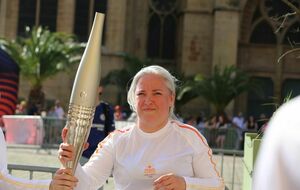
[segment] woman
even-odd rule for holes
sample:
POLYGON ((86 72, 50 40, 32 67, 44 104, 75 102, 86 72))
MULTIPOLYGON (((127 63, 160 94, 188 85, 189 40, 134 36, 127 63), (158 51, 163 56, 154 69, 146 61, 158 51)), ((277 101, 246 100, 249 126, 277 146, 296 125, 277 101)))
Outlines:
MULTIPOLYGON (((116 189, 140 190, 165 189, 183 190, 188 189, 224 189, 223 181, 216 170, 211 157, 211 150, 208 146, 205 139, 194 127, 183 124, 176 120, 173 113, 175 97, 175 78, 166 70, 159 66, 150 66, 144 68, 137 73, 133 79, 127 98, 132 110, 137 113, 137 118, 136 122, 133 126, 123 130, 117 130, 112 133, 98 145, 98 148, 90 159, 83 167, 78 166, 76 170, 75 177, 70 174, 70 170, 63 168, 57 171, 51 184, 51 190, 66 189, 96 189, 101 186, 112 173, 114 178, 116 189)), ((60 147, 59 154, 60 160, 64 166, 67 160, 71 160, 73 151, 73 146, 63 143, 60 147)))
POLYGON ((224 114, 222 114, 218 116, 218 120, 217 127, 218 131, 217 132, 216 144, 218 148, 223 149, 224 147, 225 140, 228 128, 228 123, 229 123, 226 115, 224 114))

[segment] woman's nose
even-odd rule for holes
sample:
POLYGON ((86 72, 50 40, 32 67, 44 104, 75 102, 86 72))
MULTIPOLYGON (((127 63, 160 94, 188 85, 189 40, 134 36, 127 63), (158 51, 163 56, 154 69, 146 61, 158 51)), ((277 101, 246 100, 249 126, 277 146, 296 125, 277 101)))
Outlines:
POLYGON ((152 102, 152 97, 150 96, 146 96, 145 99, 145 103, 147 104, 151 104, 152 102))

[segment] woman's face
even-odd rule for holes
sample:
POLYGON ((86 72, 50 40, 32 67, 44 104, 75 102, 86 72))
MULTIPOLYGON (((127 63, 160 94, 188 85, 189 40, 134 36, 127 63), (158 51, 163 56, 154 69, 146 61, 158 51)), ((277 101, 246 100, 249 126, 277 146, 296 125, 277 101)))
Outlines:
POLYGON ((153 74, 146 74, 139 79, 136 89, 135 94, 137 114, 140 122, 153 125, 155 126, 164 125, 167 120, 168 120, 170 107, 173 105, 174 99, 174 95, 172 95, 171 91, 167 88, 165 80, 161 76, 153 74))

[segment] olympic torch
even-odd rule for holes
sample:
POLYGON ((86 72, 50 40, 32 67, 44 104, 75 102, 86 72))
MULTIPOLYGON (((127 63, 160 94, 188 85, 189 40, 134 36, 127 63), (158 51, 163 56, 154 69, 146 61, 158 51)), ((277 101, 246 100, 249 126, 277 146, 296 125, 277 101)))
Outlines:
POLYGON ((72 169, 73 174, 74 174, 80 157, 83 151, 83 145, 87 140, 91 127, 96 105, 97 93, 97 88, 99 84, 100 80, 101 69, 100 65, 101 51, 101 41, 104 18, 104 14, 100 13, 96 13, 93 24, 87 44, 79 65, 73 85, 72 91, 69 104, 66 127, 68 129, 67 136, 67 143, 74 145, 74 160, 67 162, 66 167, 72 169))

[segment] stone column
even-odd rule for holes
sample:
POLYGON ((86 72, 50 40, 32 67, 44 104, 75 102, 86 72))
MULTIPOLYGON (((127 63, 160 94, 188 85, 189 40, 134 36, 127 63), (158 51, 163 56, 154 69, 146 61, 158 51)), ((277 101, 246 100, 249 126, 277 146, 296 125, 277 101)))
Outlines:
POLYGON ((74 23, 75 17, 75 13, 76 1, 74 0, 58 0, 57 23, 57 29, 55 29, 59 32, 73 33, 74 23))
POLYGON ((13 39, 16 38, 17 34, 18 26, 18 21, 19 13, 18 15, 19 9, 19 0, 1 0, 0 13, 0 37, 4 37, 9 39, 13 39))
POLYGON ((213 0, 187 0, 182 8, 182 15, 180 19, 181 25, 179 33, 179 37, 180 41, 178 45, 178 65, 179 69, 187 75, 193 75, 197 73, 201 73, 205 75, 209 75, 211 70, 212 51, 213 29, 213 24, 212 26, 213 19, 212 15, 213 5, 213 0))
POLYGON ((216 7, 214 18, 214 30, 213 53, 213 65, 237 65, 238 42, 239 32, 239 12, 237 9, 225 7, 216 7))
POLYGON ((124 47, 126 26, 126 12, 127 2, 128 1, 125 0, 121 1, 108 1, 107 9, 106 26, 106 41, 105 46, 109 52, 120 52, 124 51, 124 47))

